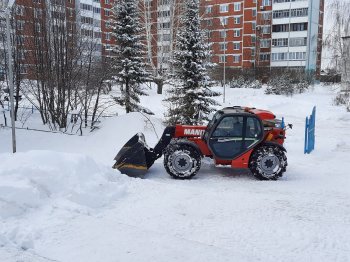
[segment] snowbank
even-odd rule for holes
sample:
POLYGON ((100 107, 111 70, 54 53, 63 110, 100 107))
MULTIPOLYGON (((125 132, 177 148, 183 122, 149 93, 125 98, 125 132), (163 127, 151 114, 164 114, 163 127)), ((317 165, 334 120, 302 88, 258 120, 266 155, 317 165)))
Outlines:
MULTIPOLYGON (((117 171, 113 170, 109 167, 97 163, 91 158, 84 155, 54 152, 50 151, 31 151, 24 153, 18 153, 14 155, 6 154, 0 154, 0 220, 6 227, 0 229, 0 246, 7 242, 4 235, 12 242, 17 242, 19 236, 25 234, 19 225, 17 226, 13 221, 19 221, 27 219, 32 216, 34 217, 44 210, 53 209, 59 209, 80 212, 89 212, 100 208, 109 206, 116 200, 125 194, 125 178, 117 171)), ((30 247, 30 244, 26 244, 21 241, 24 247, 30 247)), ((28 232, 29 235, 34 232, 28 232)))

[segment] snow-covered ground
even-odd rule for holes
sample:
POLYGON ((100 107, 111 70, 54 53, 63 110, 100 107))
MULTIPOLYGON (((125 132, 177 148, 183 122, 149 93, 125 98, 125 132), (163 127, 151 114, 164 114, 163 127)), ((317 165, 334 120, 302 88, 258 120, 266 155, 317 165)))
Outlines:
MULTIPOLYGON (((286 145, 289 165, 284 177, 278 181, 257 181, 248 173, 235 171, 228 168, 215 168, 209 159, 205 159, 199 174, 192 180, 182 181, 171 179, 164 170, 161 159, 157 161, 143 180, 126 177, 111 168, 115 154, 130 137, 140 131, 144 132, 149 145, 153 146, 158 141, 151 125, 139 112, 106 119, 100 130, 81 137, 21 130, 17 130, 18 154, 11 155, 10 129, 0 129, 0 262, 12 261, 164 261, 350 261, 350 115, 344 108, 331 105, 334 94, 330 87, 318 86, 306 93, 291 97, 263 95, 263 90, 243 89, 227 89, 226 105, 247 105, 270 110, 280 117, 284 116, 287 123, 293 123, 294 128, 288 131, 286 145), (310 115, 313 105, 317 105, 316 136, 316 150, 309 155, 303 154, 305 116, 310 115)), ((152 88, 150 97, 142 97, 142 104, 155 112, 155 116, 151 118, 160 137, 163 128, 161 119, 165 110, 161 98, 152 88)))

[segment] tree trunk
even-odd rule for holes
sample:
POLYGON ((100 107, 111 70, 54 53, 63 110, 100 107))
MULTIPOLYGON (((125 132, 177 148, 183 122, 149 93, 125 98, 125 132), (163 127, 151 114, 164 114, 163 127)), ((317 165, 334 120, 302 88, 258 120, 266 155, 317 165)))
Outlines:
POLYGON ((157 94, 162 94, 163 88, 163 83, 164 85, 163 81, 158 81, 160 82, 156 82, 157 86, 157 94))
POLYGON ((129 85, 129 81, 130 80, 126 79, 125 88, 125 103, 126 113, 129 113, 131 111, 130 104, 130 94, 129 85))

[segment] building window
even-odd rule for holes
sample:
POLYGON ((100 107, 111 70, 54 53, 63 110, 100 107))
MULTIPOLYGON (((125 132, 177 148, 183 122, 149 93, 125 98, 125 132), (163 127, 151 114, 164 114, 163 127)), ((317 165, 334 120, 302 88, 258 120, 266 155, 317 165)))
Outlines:
POLYGON ((92 26, 93 22, 93 18, 89 17, 81 16, 81 23, 86 24, 91 24, 92 26))
POLYGON ((291 9, 291 16, 294 17, 299 17, 308 16, 308 8, 299 8, 297 9, 291 9))
POLYGON ((276 10, 278 11, 273 11, 273 17, 274 19, 281 18, 288 18, 290 15, 290 11, 288 10, 276 10))
POLYGON ((104 10, 105 16, 110 16, 110 10, 104 10))
POLYGON ((206 6, 205 13, 207 14, 212 13, 212 6, 206 6))
POLYGON ((239 37, 240 35, 240 29, 234 29, 234 37, 239 37))
POLYGON ((264 12, 260 14, 262 15, 261 16, 263 20, 270 20, 271 18, 271 12, 264 12))
POLYGON ((255 57, 255 48, 252 48, 251 51, 251 56, 254 57, 255 57))
POLYGON ((220 18, 220 21, 221 25, 225 26, 226 25, 228 24, 228 18, 226 17, 222 17, 224 18, 220 18))
POLYGON ((110 4, 110 0, 105 0, 105 4, 110 4))
POLYGON ((290 52, 289 55, 289 60, 305 60, 306 54, 306 52, 290 52))
POLYGON ((234 19, 234 24, 240 24, 241 20, 241 17, 239 16, 235 16, 234 19))
POLYGON ((273 39, 272 42, 272 46, 277 47, 284 47, 288 46, 288 38, 281 38, 277 39, 273 39))
POLYGON ((170 22, 166 22, 164 23, 159 23, 158 26, 159 29, 169 29, 170 27, 170 22))
POLYGON ((90 37, 92 38, 93 36, 93 32, 94 34, 93 30, 81 29, 81 33, 83 36, 90 37))
POLYGON ((272 31, 275 32, 288 32, 289 30, 289 24, 281 24, 279 25, 273 25, 272 31))
POLYGON ((35 32, 41 32, 41 25, 39 23, 35 23, 35 32))
POLYGON ((262 3, 263 6, 270 6, 271 4, 271 0, 263 0, 262 3))
POLYGON ((16 8, 16 15, 23 16, 24 14, 25 7, 20 5, 17 5, 16 8))
POLYGON ((105 39, 108 41, 112 40, 111 39, 111 34, 110 33, 106 33, 105 35, 105 39))
POLYGON ((72 17, 74 14, 74 9, 72 8, 67 8, 69 15, 70 16, 72 17))
POLYGON ((256 37, 257 36, 253 35, 251 37, 251 43, 255 43, 256 41, 256 37))
POLYGON ((17 25, 16 23, 17 27, 17 30, 22 31, 24 30, 24 27, 25 21, 21 20, 17 20, 17 25))
POLYGON ((241 4, 239 1, 238 3, 234 3, 234 11, 240 11, 241 9, 241 4))
POLYGON ((213 24, 211 19, 207 19, 206 22, 207 26, 212 26, 213 24))
POLYGON ((288 45, 293 46, 306 46, 307 44, 307 37, 301 37, 299 38, 290 38, 289 42, 290 44, 288 45))
POLYGON ((222 38, 226 38, 227 37, 227 33, 224 29, 224 31, 220 31, 220 37, 222 38))
POLYGON ((232 49, 236 50, 240 50, 240 42, 234 42, 233 45, 234 48, 232 49))
POLYGON ((40 18, 42 16, 43 10, 41 9, 34 9, 34 17, 36 18, 40 18))
POLYGON ((290 30, 293 31, 303 31, 307 30, 307 23, 293 23, 295 24, 291 24, 291 26, 290 30))
POLYGON ((292 60, 305 60, 306 58, 306 52, 294 52, 286 53, 288 52, 284 52, 282 53, 272 53, 272 61, 277 61, 292 60))
POLYGON ((252 16, 255 17, 256 17, 257 11, 256 9, 252 9, 252 16))
POLYGON ((267 26, 261 26, 261 33, 264 34, 270 34, 271 30, 271 26, 269 25, 265 25, 267 26))
POLYGON ((222 51, 227 50, 227 43, 219 43, 220 47, 221 52, 222 51))
POLYGON ((221 55, 219 57, 219 62, 222 63, 226 63, 227 61, 227 56, 221 55))
POLYGON ((170 15, 170 11, 169 10, 167 11, 159 11, 158 13, 158 17, 169 17, 170 15))
POLYGON ((211 38, 212 34, 212 32, 210 31, 206 31, 206 38, 209 39, 211 38))
POLYGON ((88 11, 92 11, 92 5, 88 5, 88 4, 81 3, 80 5, 80 9, 88 11))
POLYGON ((20 68, 20 73, 23 74, 27 74, 27 67, 25 65, 21 65, 20 68))
POLYGON ((240 55, 233 55, 233 62, 235 63, 239 63, 240 61, 240 55))
POLYGON ((282 52, 284 53, 272 53, 272 61, 283 61, 288 59, 288 53, 286 52, 282 52))
POLYGON ((16 44, 20 46, 24 45, 24 36, 22 35, 17 35, 16 38, 16 44))
POLYGON ((229 5, 227 4, 222 4, 224 5, 220 5, 220 13, 228 12, 229 10, 229 5))
MULTIPOLYGON (((99 14, 101 13, 101 9, 98 7, 93 7, 93 12, 99 14)), ((109 10, 104 10, 107 11, 109 10)), ((106 12, 105 11, 105 13, 106 13, 106 12)))
POLYGON ((100 39, 102 35, 102 33, 100 32, 94 32, 94 38, 96 38, 100 39))
POLYGON ((270 46, 270 41, 271 43, 270 39, 261 39, 260 42, 260 47, 263 48, 269 48, 270 46))
POLYGON ((254 20, 251 24, 253 32, 254 31, 256 30, 256 23, 254 20))
POLYGON ((259 55, 260 61, 269 61, 270 59, 270 53, 260 53, 260 57, 259 55))

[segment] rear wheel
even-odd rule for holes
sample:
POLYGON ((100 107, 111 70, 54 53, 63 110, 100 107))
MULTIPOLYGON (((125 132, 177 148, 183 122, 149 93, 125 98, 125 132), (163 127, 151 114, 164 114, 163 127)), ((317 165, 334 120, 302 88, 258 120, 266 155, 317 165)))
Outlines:
POLYGON ((189 179, 196 175, 201 165, 201 156, 197 149, 190 145, 183 143, 175 143, 169 145, 164 154, 164 166, 169 175, 175 178, 182 179, 189 179))
POLYGON ((251 171, 255 177, 261 180, 276 180, 281 177, 286 170, 287 164, 287 158, 283 149, 278 146, 272 145, 263 145, 255 150, 252 154, 249 163, 249 167, 251 171))

